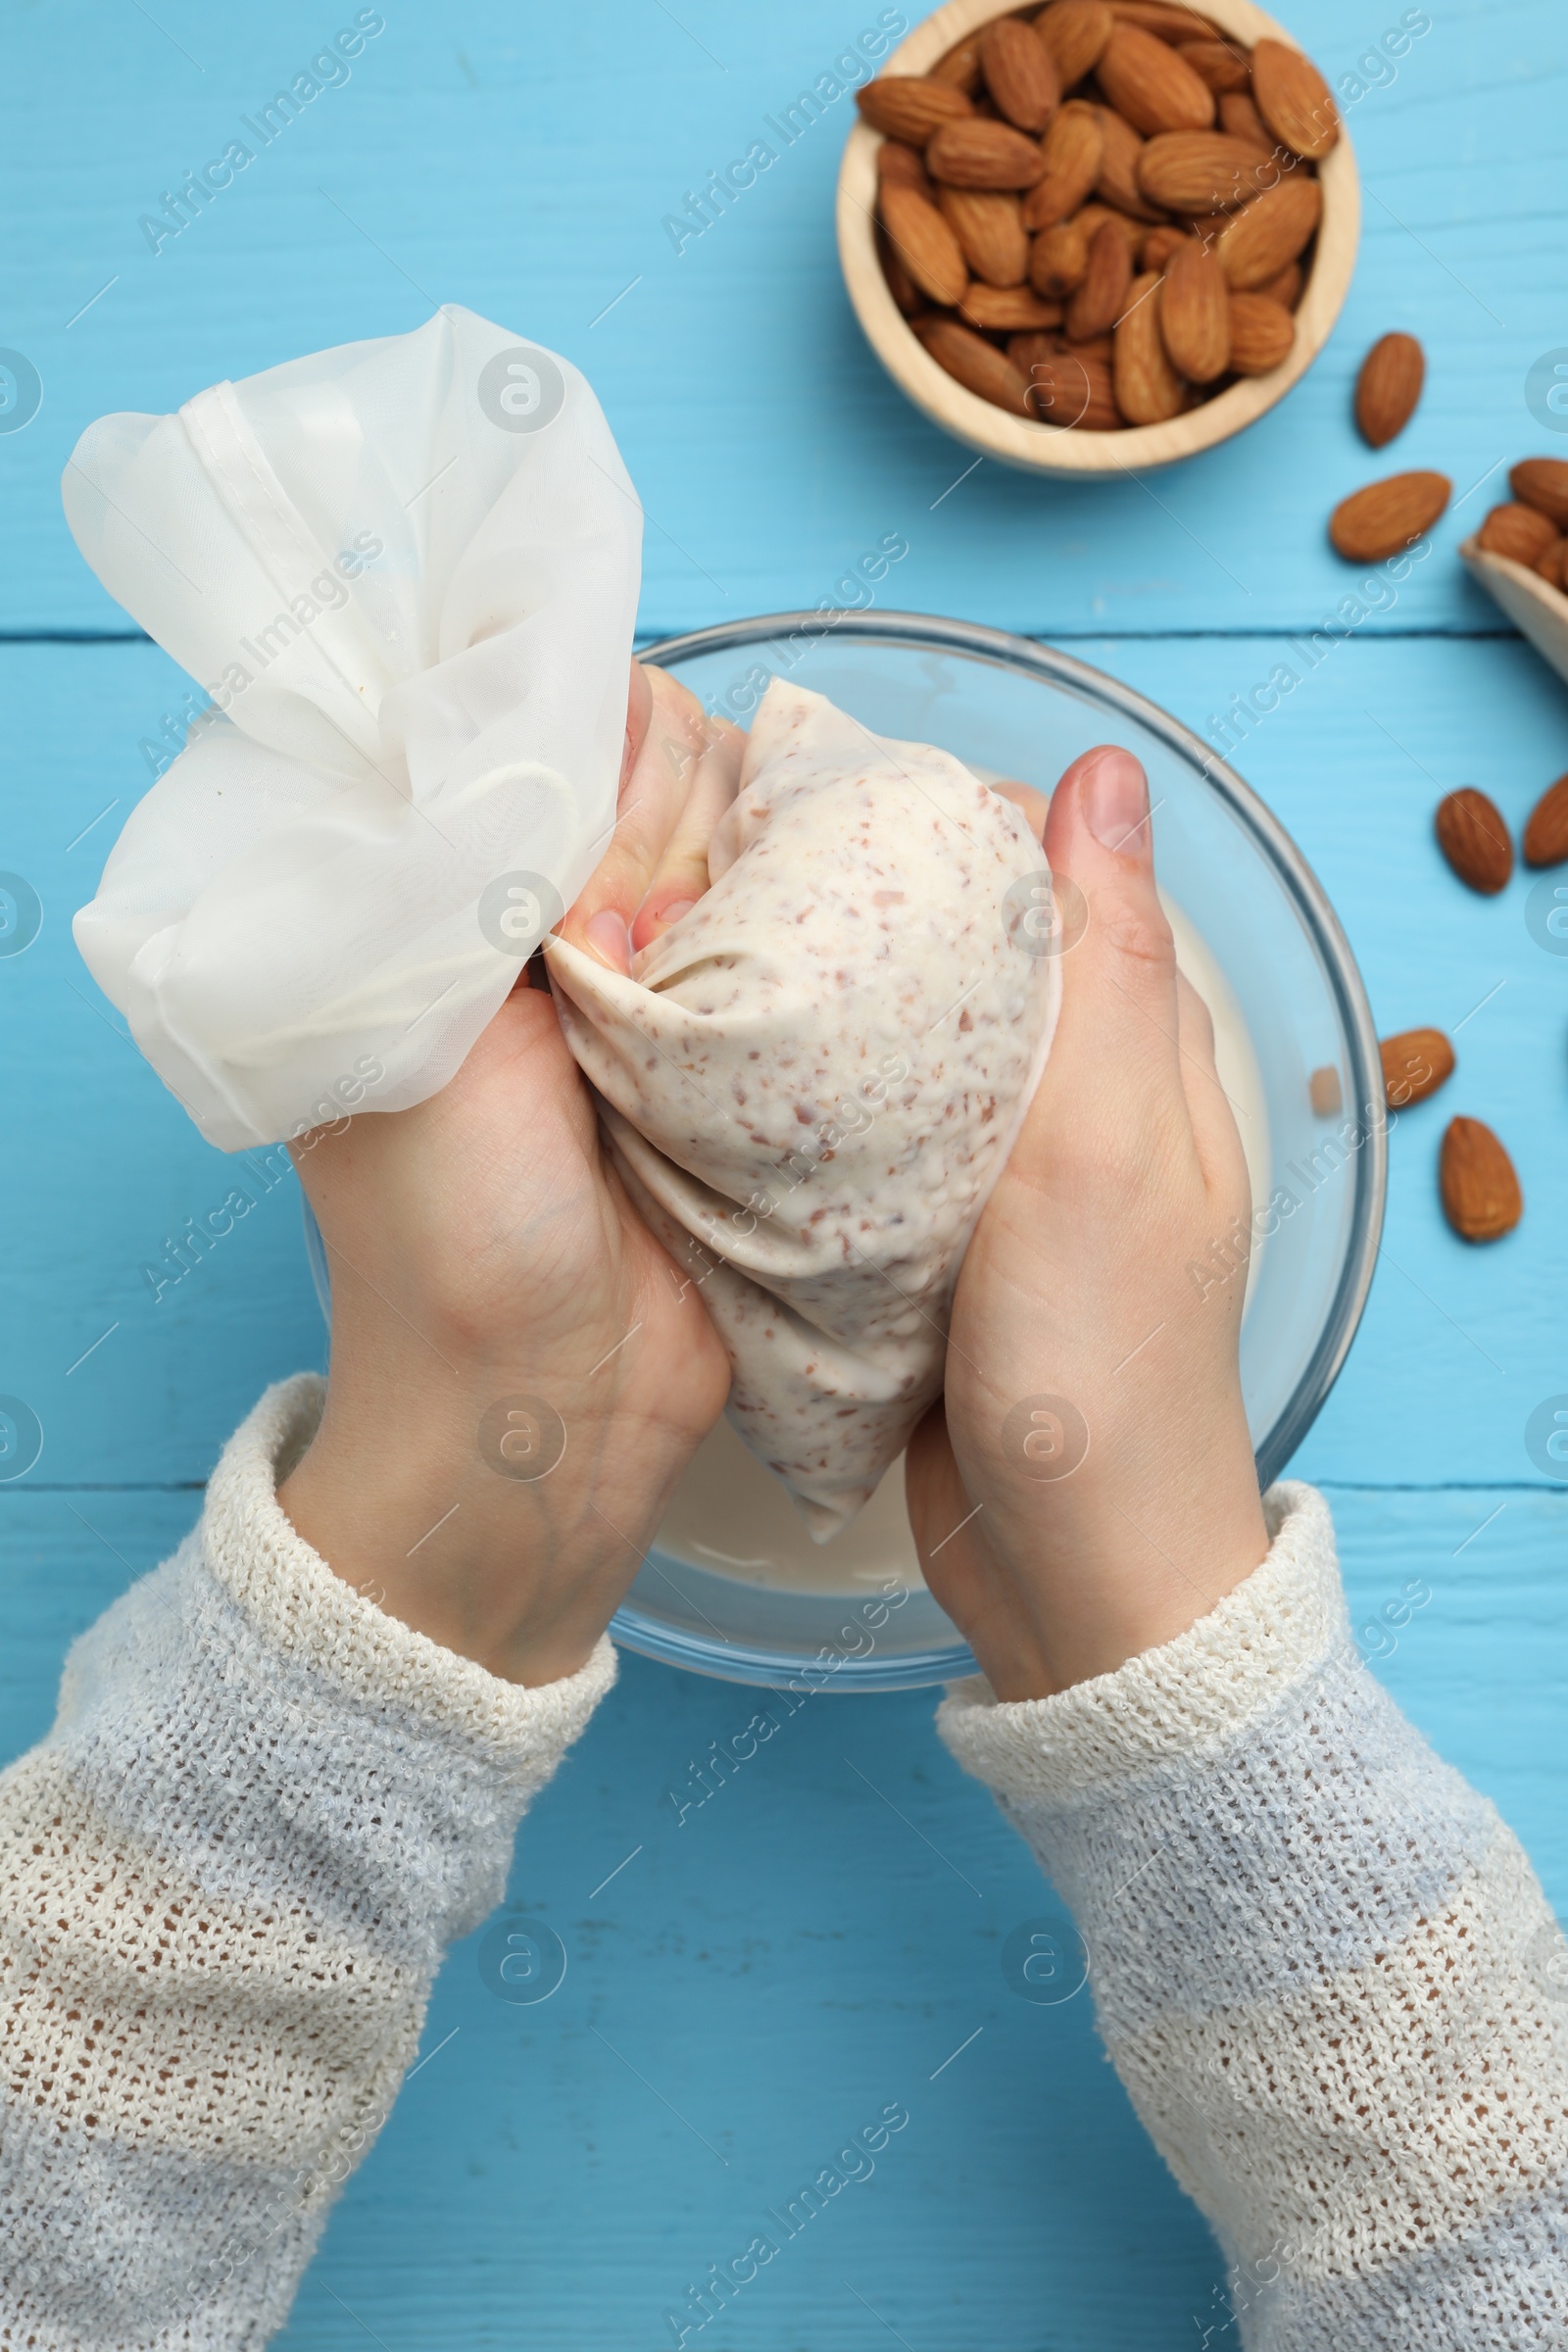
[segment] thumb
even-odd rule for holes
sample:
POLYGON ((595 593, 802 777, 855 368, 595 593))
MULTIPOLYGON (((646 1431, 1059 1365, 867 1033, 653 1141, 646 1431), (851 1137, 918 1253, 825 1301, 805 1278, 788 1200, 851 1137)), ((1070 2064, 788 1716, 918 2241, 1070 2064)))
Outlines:
POLYGON ((1135 757, 1116 746, 1100 746, 1084 754, 1066 770, 1052 799, 1045 836, 1046 855, 1056 884, 1063 925, 1063 1004, 1052 1056, 1054 1086, 1069 1085, 1079 1102, 1103 1095, 1108 1081, 1117 1097, 1128 1102, 1153 1084, 1179 1085, 1179 1031, 1177 970, 1173 938, 1155 889, 1152 819, 1146 774, 1135 757))

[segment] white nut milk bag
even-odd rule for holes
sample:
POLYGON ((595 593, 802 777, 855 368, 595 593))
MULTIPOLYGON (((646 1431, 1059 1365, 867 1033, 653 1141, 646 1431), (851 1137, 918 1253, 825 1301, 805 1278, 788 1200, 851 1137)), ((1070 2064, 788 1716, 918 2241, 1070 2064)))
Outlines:
POLYGON ((82 435, 62 481, 67 517, 82 554, 108 589, 211 696, 218 710, 133 811, 74 930, 82 956, 146 1055, 212 1143, 231 1151, 292 1137, 354 1106, 395 1110, 428 1098, 449 1079, 515 981, 529 947, 586 882, 613 828, 639 572, 641 509, 592 389, 570 364, 453 305, 412 334, 338 347, 199 394, 174 416, 111 415, 82 435))
POLYGON ((1059 957, 1038 952, 1048 886, 1042 851, 1021 814, 946 752, 879 739, 819 696, 774 681, 760 706, 746 748, 740 793, 711 838, 709 892, 621 975, 558 939, 545 947, 566 1038, 600 1096, 615 1160, 642 1214, 702 1298, 732 1357, 729 1419, 750 1448, 783 1480, 815 1539, 824 1543, 865 1502, 941 1389, 950 1301, 965 1245, 1020 1125, 1050 1046, 1060 997, 1059 957))

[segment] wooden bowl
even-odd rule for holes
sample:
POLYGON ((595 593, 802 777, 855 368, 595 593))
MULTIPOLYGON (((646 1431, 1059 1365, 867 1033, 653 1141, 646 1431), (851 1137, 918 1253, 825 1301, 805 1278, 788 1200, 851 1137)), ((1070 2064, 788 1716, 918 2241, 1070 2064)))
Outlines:
MULTIPOLYGON (((958 384, 922 347, 895 303, 876 251, 874 228, 878 134, 862 122, 849 135, 838 177, 837 231, 841 264, 851 302, 871 346, 895 381, 923 413, 963 444, 1016 467, 1054 475, 1109 477, 1174 463, 1219 444, 1250 424, 1280 400, 1317 356, 1335 323, 1349 284, 1359 237, 1360 200, 1356 164, 1346 132, 1318 166, 1324 203, 1311 271, 1296 313, 1297 341, 1289 357, 1267 375, 1243 379, 1172 420, 1111 432, 1058 427, 1009 414, 958 384)), ((993 0, 947 0, 885 61, 884 74, 924 74, 952 46, 1005 10, 993 0)), ((1250 46, 1265 35, 1299 48, 1289 33, 1250 0, 1193 0, 1193 6, 1250 46)))
POLYGON ((1481 547, 1476 535, 1463 542, 1458 552, 1475 577, 1560 676, 1568 681, 1568 599, 1526 565, 1481 547))

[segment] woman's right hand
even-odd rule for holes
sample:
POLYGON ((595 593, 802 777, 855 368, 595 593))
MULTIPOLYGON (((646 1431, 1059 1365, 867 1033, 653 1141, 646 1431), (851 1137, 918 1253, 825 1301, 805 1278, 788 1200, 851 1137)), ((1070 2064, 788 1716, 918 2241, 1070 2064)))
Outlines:
POLYGON ((1155 893, 1147 782, 1131 754, 1105 746, 1077 760, 1054 794, 1044 839, 1050 867, 1075 884, 1088 903, 1088 929, 1063 959, 1063 1007, 1050 1058, 1022 1131, 971 1240, 955 1297, 944 1394, 908 1447, 906 1491, 924 1575, 1002 1699, 1037 1698, 1105 1672, 1184 1630, 1259 1565, 1268 1547, 1237 1364, 1246 1263, 1225 1280, 1209 1252, 1250 1214, 1249 1174, 1231 1108, 1218 1080, 1207 1009, 1177 972, 1172 936, 1155 893))

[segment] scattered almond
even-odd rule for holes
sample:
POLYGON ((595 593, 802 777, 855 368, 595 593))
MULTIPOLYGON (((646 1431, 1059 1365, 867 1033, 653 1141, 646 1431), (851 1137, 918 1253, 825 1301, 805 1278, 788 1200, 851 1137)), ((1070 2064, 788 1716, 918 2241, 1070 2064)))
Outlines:
POLYGON ((1315 178, 1293 174, 1255 199, 1233 217, 1217 240, 1220 259, 1230 285, 1237 291, 1255 291, 1300 254, 1317 227, 1321 214, 1321 187, 1315 178))
POLYGON ((1564 554, 1568 549, 1568 538, 1556 537, 1534 563, 1533 569, 1550 586, 1562 590, 1564 586, 1562 567, 1564 554))
POLYGON ((972 283, 958 309, 961 319, 980 332, 1014 332, 1058 328, 1062 321, 1062 304, 1058 301, 1046 301, 1025 285, 1001 286, 976 280, 972 283))
POLYGON ((1432 526, 1446 508, 1452 489, 1448 477, 1433 471, 1411 471, 1377 481, 1348 496, 1335 510, 1329 524, 1329 536, 1337 551, 1349 562, 1361 563, 1381 562, 1402 551, 1432 526))
POLYGON ((1458 1237, 1472 1243, 1492 1242, 1517 1227, 1524 1209, 1518 1177, 1503 1144, 1488 1126, 1474 1118, 1456 1117, 1445 1132, 1440 1156, 1440 1193, 1446 1219, 1458 1237))
POLYGON ((1568 461, 1552 459, 1528 459, 1514 466, 1509 476, 1510 486, 1516 499, 1545 514, 1562 530, 1568 531, 1568 461))
POLYGON ((1230 366, 1237 374, 1250 377, 1269 373, 1289 357, 1296 344, 1296 322, 1291 312, 1261 293, 1240 293, 1230 296, 1230 366))
POLYGON ((924 156, 932 178, 957 186, 998 191, 1030 188, 1041 178, 1044 167, 1040 145, 1008 124, 974 118, 945 122, 930 138, 924 156))
POLYGON ((1554 866, 1568 860, 1568 774, 1551 784, 1537 804, 1526 823, 1523 839, 1524 862, 1535 868, 1554 866))
POLYGON ((856 90, 857 103, 863 120, 884 135, 921 147, 943 123, 972 117, 974 109, 964 91, 933 77, 888 75, 874 79, 856 90))
POLYGON ((1446 795, 1436 811, 1435 830, 1440 850, 1458 878, 1480 895, 1497 895, 1510 879, 1513 862, 1512 845, 1501 813, 1487 795, 1468 785, 1446 795))
POLYGON ((1335 1065, 1320 1065, 1310 1073, 1308 1084, 1308 1096, 1311 1108, 1318 1117, 1330 1117, 1338 1115, 1343 1107, 1343 1092, 1339 1071, 1335 1065))
POLYGON ((1108 221, 1125 239, 1136 270, 1140 248, 1147 230, 1145 224, 1130 218, 1116 208, 1097 201, 1084 206, 1075 216, 1072 223, 1091 241, 1100 226, 1108 221))
POLYGON ((1120 16, 1097 69, 1101 86, 1111 106, 1137 130, 1146 134, 1207 127, 1215 121, 1215 95, 1195 71, 1165 42, 1120 16))
POLYGON ((905 317, 911 318, 928 308, 929 298, 910 275, 898 250, 889 239, 885 228, 879 221, 876 231, 876 246, 883 271, 896 304, 905 317))
POLYGON ((879 206, 887 235, 912 280, 931 300, 944 305, 957 305, 968 286, 968 270, 956 234, 938 207, 915 189, 895 183, 884 186, 879 206))
POLYGON ((1002 17, 986 26, 979 39, 980 61, 986 87, 1004 119, 1025 132, 1037 134, 1043 131, 1061 101, 1061 84, 1050 53, 1031 27, 1017 18, 1002 17))
POLYGON ((1050 53, 1062 89, 1070 88, 1095 67, 1110 37, 1114 22, 1109 9, 1099 0, 1056 0, 1035 20, 1034 31, 1050 53))
POLYGON ((1179 44, 1177 53, 1215 94, 1245 90, 1249 87, 1250 76, 1249 60, 1241 51, 1220 40, 1201 39, 1179 44))
POLYGON ((1478 536, 1481 548, 1531 567, 1560 538, 1555 524, 1539 511, 1526 505, 1509 503, 1494 507, 1486 516, 1478 536))
POLYGON ((1302 159, 1319 160, 1332 149, 1340 135, 1340 117, 1326 81, 1311 61, 1301 52, 1272 38, 1262 38, 1253 47, 1251 62, 1252 95, 1264 124, 1283 144, 1302 159))
POLYGON ((1086 275, 1066 306, 1065 327, 1068 338, 1079 343, 1112 329, 1125 307, 1133 270, 1125 240, 1108 221, 1101 225, 1090 243, 1086 275))
POLYGON ((1184 245, 1195 241, 1187 230, 1174 224, 1162 224, 1150 229, 1141 239, 1136 259, 1139 270, 1165 271, 1174 254, 1184 245))
POLYGON ((1355 397, 1355 417, 1363 438, 1374 448, 1383 448, 1401 431, 1418 405, 1424 381, 1425 362, 1421 343, 1405 332, 1385 334, 1369 350, 1359 372, 1355 397))
POLYGON ((1380 1051, 1387 1104, 1397 1109, 1426 1100, 1444 1084, 1455 1068, 1455 1054, 1449 1041, 1440 1030, 1422 1027, 1381 1040, 1380 1051))
POLYGON ((1213 252, 1200 246, 1196 239, 1186 237, 1170 257, 1158 293, 1159 321, 1166 352, 1177 374, 1193 383, 1207 384, 1235 364, 1232 351, 1231 301, 1222 270, 1213 252))
POLYGON ((1250 147, 1219 130, 1166 132, 1150 139, 1138 161, 1141 192, 1152 202, 1167 210, 1189 215, 1207 215, 1237 208, 1258 195, 1265 183, 1258 176, 1265 167, 1250 147))
POLYGON ((1029 386, 1027 378, 993 343, 956 320, 932 316, 910 323, 931 357, 966 389, 1021 416, 1029 413, 1029 386))
POLYGON ((1161 281, 1154 272, 1142 273, 1128 288, 1126 307, 1114 330, 1113 378, 1115 405, 1131 424, 1148 424, 1165 420, 1182 411, 1186 386, 1172 367, 1162 340, 1156 293, 1161 281))
POLYGON ((1064 299, 1082 283, 1088 270, 1088 243, 1080 227, 1069 221, 1042 230, 1032 241, 1029 264, 1029 281, 1042 297, 1064 299))

